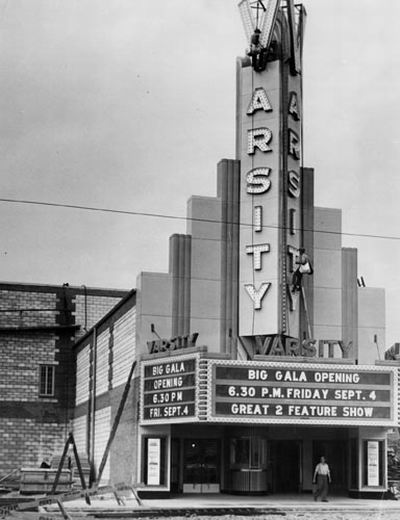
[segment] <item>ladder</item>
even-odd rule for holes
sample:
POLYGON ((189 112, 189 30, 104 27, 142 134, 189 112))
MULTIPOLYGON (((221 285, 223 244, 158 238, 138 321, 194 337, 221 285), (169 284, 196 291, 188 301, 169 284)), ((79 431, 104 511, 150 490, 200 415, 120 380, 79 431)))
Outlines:
POLYGON ((308 310, 307 302, 303 285, 301 285, 301 293, 303 301, 305 312, 307 324, 308 337, 311 339, 311 327, 308 310))
MULTIPOLYGON (((57 486, 60 478, 61 473, 70 445, 73 447, 73 451, 83 491, 85 491, 87 488, 79 456, 75 442, 74 437, 72 432, 70 432, 67 439, 62 455, 59 461, 57 472, 50 493, 51 495, 55 495, 57 486)), ((89 495, 85 495, 85 499, 88 505, 91 504, 90 500, 89 495)), ((63 508, 59 505, 61 510, 63 508)))

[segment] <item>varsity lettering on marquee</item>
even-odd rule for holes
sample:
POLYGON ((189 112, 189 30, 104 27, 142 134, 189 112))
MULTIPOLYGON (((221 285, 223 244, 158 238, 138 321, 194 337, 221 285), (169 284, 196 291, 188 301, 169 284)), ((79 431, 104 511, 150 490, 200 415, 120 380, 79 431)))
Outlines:
MULTIPOLYGON (((272 171, 271 167, 254 168, 248 172, 246 176, 246 191, 249 196, 260 195, 268 193, 272 186, 270 175, 272 171)), ((258 128, 253 128, 247 131, 247 155, 253 155, 257 151, 267 154, 273 151, 272 145, 273 137, 273 133, 271 129, 267 127, 260 127, 258 128)), ((273 112, 273 107, 264 88, 259 87, 254 89, 253 94, 247 112, 247 116, 252 116, 258 111, 273 112)), ((262 309, 262 302, 272 283, 268 281, 263 281, 257 288, 252 282, 244 285, 246 292, 251 299, 255 310, 262 309)), ((262 271, 262 255, 270 252, 270 243, 262 243, 256 244, 252 243, 245 246, 246 254, 253 255, 253 269, 256 271, 262 271)), ((257 220, 257 228, 259 232, 263 230, 263 214, 264 206, 260 205, 253 208, 253 220, 257 220)))
POLYGON ((242 172, 241 205, 241 220, 244 224, 240 232, 240 279, 241 283, 240 300, 240 336, 270 335, 290 331, 293 336, 299 335, 299 313, 297 307, 298 295, 286 294, 286 287, 291 281, 301 241, 301 213, 300 209, 301 191, 301 112, 300 77, 288 75, 287 106, 282 106, 282 89, 281 76, 289 73, 279 61, 269 62, 265 72, 256 74, 248 67, 242 67, 242 86, 240 127, 241 131, 241 147, 240 151, 242 172), (287 136, 285 140, 282 135, 282 128, 286 128, 287 136))
POLYGON ((281 143, 280 134, 280 63, 276 61, 268 65, 268 70, 261 74, 256 74, 252 80, 252 69, 246 66, 243 70, 242 86, 245 90, 241 99, 240 133, 241 137, 240 149, 242 174, 241 195, 241 220, 244 224, 240 230, 240 281, 241 285, 240 296, 240 334, 244 336, 266 333, 276 333, 278 298, 279 232, 279 173, 281 143), (257 323, 258 319, 263 321, 262 331, 257 323), (256 320, 252 319, 255 312, 256 320))

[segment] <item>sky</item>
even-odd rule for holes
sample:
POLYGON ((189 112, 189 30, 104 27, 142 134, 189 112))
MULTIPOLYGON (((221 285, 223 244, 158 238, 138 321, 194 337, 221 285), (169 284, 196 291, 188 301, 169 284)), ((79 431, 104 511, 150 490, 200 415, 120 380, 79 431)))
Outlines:
MULTIPOLYGON (((136 212, 135 215, 0 201, 0 281, 80 285, 129 289, 135 286, 138 272, 168 270, 168 236, 185 232, 186 203, 191 195, 216 195, 216 165, 221 158, 234 158, 236 57, 244 55, 246 40, 235 0, 0 0, 0 198, 136 212), (174 218, 141 215, 137 213, 166 215, 174 218)), ((343 246, 358 247, 359 272, 368 286, 385 287, 387 320, 386 347, 400 340, 400 234, 397 213, 400 185, 398 178, 400 159, 400 49, 398 31, 400 4, 397 0, 303 0, 308 13, 304 52, 304 165, 315 168, 315 204, 343 209, 343 246)))

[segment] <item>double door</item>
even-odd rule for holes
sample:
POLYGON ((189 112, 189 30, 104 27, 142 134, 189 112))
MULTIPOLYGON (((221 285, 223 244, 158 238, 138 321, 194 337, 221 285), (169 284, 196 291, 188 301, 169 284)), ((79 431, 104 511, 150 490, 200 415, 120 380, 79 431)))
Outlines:
POLYGON ((220 441, 217 439, 185 439, 183 450, 183 492, 206 493, 217 493, 220 489, 220 441))

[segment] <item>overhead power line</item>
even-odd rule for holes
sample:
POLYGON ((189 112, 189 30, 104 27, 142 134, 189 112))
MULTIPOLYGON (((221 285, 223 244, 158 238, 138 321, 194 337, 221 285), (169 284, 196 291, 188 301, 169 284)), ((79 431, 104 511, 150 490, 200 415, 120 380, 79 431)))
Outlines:
MULTIPOLYGON (((220 221, 213 219, 191 217, 149 212, 113 209, 107 208, 79 205, 61 203, 37 201, 5 198, 0 198, 0 202, 51 207, 107 213, 123 215, 148 217, 181 221, 187 221, 209 223, 237 224, 234 222, 226 221, 220 221)), ((310 232, 353 237, 383 239, 400 241, 400 236, 382 235, 376 234, 341 232, 325 230, 303 228, 303 232, 310 232)), ((245 227, 252 227, 252 223, 239 222, 238 225, 245 227)), ((279 229, 279 226, 272 226, 264 225, 265 228, 279 229)))

